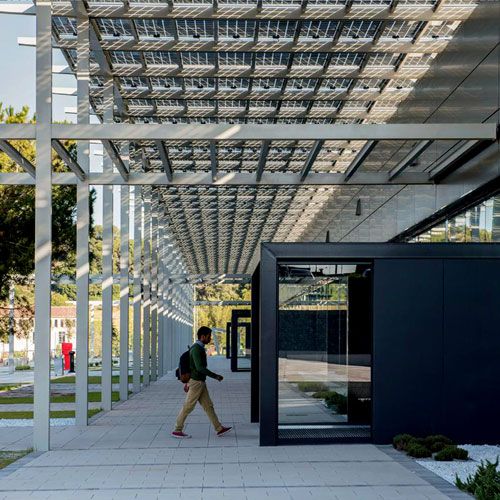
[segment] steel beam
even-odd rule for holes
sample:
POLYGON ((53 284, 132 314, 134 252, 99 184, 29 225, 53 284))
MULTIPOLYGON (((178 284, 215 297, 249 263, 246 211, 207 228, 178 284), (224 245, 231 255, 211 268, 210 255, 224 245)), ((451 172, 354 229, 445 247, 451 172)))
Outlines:
POLYGON ((256 175, 256 182, 261 182, 265 167, 269 150, 270 145, 270 141, 265 139, 262 143, 261 147, 261 151, 258 164, 256 175))
MULTIPOLYGON (((428 172, 404 172, 389 182, 389 172, 360 172, 356 174, 346 183, 344 174, 334 173, 310 173, 302 183, 299 174, 275 172, 264 173, 260 182, 256 181, 255 174, 240 172, 223 174, 213 183, 210 173, 199 172, 187 173, 177 173, 174 182, 168 182, 163 173, 154 172, 146 173, 141 172, 130 174, 128 181, 124 181, 120 174, 92 173, 88 175, 88 183, 92 185, 119 185, 142 186, 150 185, 159 186, 189 186, 241 186, 268 185, 272 186, 317 185, 385 185, 427 184, 431 183, 428 172)), ((0 173, 0 185, 34 185, 35 181, 28 173, 0 173)), ((77 183, 77 177, 71 173, 54 173, 52 179, 54 185, 73 185, 77 183)))
POLYGON ((430 179, 437 183, 441 183, 447 176, 485 149, 491 145, 492 142, 472 140, 459 145, 443 158, 438 160, 437 165, 430 172, 430 179))
POLYGON ((108 154, 114 164, 118 170, 124 181, 127 181, 129 173, 128 168, 123 161, 118 151, 114 145, 110 141, 104 140, 102 142, 104 148, 108 154))
MULTIPOLYGON (((458 123, 418 124, 304 124, 299 127, 295 125, 282 124, 150 124, 105 123, 88 125, 62 124, 53 124, 53 138, 58 139, 91 140, 116 140, 213 141, 232 140, 236 141, 259 140, 322 140, 403 140, 495 140, 497 136, 497 125, 493 123, 480 123, 462 124, 458 123)), ((0 139, 15 139, 7 129, 13 125, 2 125, 0 129, 0 139)), ((29 135, 29 128, 23 135, 29 135)), ((16 136, 22 133, 17 129, 16 136)))
POLYGON ((314 144, 302 169, 300 173, 300 181, 302 182, 306 179, 324 143, 324 140, 317 140, 314 144))
POLYGON ((407 167, 411 165, 416 158, 417 158, 432 144, 433 140, 426 140, 421 142, 410 151, 390 172, 389 176, 389 180, 392 180, 403 172, 407 167))
POLYGON ((344 175, 344 179, 346 182, 350 180, 352 176, 356 173, 366 159, 373 150, 377 143, 377 141, 371 140, 364 145, 355 158, 349 166, 344 175))
POLYGON ((2 151, 13 161, 19 165, 28 173, 34 178, 35 176, 35 166, 12 146, 8 141, 4 140, 0 140, 0 151, 2 151))
MULTIPOLYGON (((114 123, 85 125, 77 124, 52 124, 53 139, 96 140, 125 140, 208 141, 233 140, 237 141, 252 140, 389 140, 495 140, 497 136, 497 127, 495 123, 481 123, 461 124, 451 123, 429 124, 304 124, 300 126, 283 124, 141 124, 114 123)), ((35 126, 28 124, 0 124, 0 139, 10 140, 17 139, 35 139, 35 126)))
POLYGON ((158 150, 165 174, 169 182, 172 182, 173 178, 173 171, 171 163, 168 154, 168 152, 161 140, 156 140, 155 144, 158 150))
POLYGON ((7 140, 36 140, 36 125, 30 124, 0 124, 0 139, 7 140))
MULTIPOLYGON (((83 169, 75 159, 74 160, 61 142, 57 140, 52 140, 52 146, 61 159, 70 169, 76 176, 79 180, 83 181, 85 178, 85 172, 83 169)), ((80 92, 77 97, 81 98, 82 94, 80 92)), ((83 142, 88 142, 87 140, 83 142)), ((88 99, 87 104, 88 106, 88 99)))
POLYGON ((212 179, 214 182, 217 178, 218 165, 217 160, 217 153, 216 144, 213 140, 210 143, 210 151, 211 167, 211 171, 212 179))
MULTIPOLYGON (((305 7, 308 1, 304 0, 299 4, 289 5, 271 5, 267 8, 263 8, 261 0, 257 0, 257 4, 238 4, 238 10, 229 5, 205 5, 201 8, 195 9, 189 4, 173 4, 172 0, 149 4, 147 9, 129 9, 126 3, 108 4, 104 6, 91 4, 88 11, 93 17, 112 18, 130 18, 149 19, 154 18, 193 19, 237 19, 242 20, 246 19, 267 20, 279 19, 290 20, 325 19, 343 21, 341 20, 359 19, 360 15, 358 11, 346 8, 342 9, 336 4, 309 5, 305 7)), ((423 5, 417 9, 413 8, 394 8, 397 2, 393 0, 389 6, 378 5, 370 10, 370 20, 434 21, 465 20, 474 8, 474 4, 464 5, 457 9, 444 4, 444 8, 438 9, 434 6, 423 5)), ((0 12, 30 15, 36 13, 33 5, 1 5, 0 12)), ((74 14, 62 3, 57 5, 53 8, 58 15, 72 16, 74 14)), ((347 0, 346 5, 352 4, 352 0, 347 0)))

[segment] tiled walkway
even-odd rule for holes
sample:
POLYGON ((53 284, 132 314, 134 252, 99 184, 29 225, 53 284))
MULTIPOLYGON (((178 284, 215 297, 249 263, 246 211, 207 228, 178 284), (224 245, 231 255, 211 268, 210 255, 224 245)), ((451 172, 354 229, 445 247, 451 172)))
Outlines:
MULTIPOLYGON (((168 436, 184 396, 181 384, 169 376, 154 384, 133 398, 98 418, 87 428, 68 427, 52 429, 52 451, 24 459, 22 464, 6 470, 0 476, 0 499, 60 499, 69 500, 92 499, 223 499, 292 499, 296 500, 313 499, 442 499, 449 498, 402 462, 391 457, 380 448, 369 445, 284 446, 272 448, 258 447, 258 425, 249 423, 249 373, 232 374, 227 371, 228 363, 225 359, 211 359, 211 368, 226 375, 226 379, 221 383, 210 380, 209 387, 221 422, 235 426, 234 433, 220 438, 215 435, 201 409, 197 408, 188 420, 187 431, 193 435, 192 439, 179 441, 168 436)), ((11 429, 0 435, 0 446, 11 449, 31 446, 30 429, 11 429)))

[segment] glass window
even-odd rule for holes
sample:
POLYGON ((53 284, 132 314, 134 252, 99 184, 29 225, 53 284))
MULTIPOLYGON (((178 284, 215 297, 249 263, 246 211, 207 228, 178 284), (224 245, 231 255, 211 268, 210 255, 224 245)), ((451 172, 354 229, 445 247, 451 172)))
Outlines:
POLYGON ((499 194, 451 218, 420 234, 409 240, 411 242, 450 242, 457 243, 480 242, 500 242, 500 194, 499 194))

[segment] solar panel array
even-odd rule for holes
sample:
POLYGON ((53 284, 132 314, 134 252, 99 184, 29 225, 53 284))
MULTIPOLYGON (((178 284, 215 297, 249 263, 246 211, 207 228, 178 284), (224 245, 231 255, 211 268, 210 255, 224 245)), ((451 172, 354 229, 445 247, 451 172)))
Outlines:
MULTIPOLYGON (((387 123, 397 112, 399 104, 404 101, 476 6, 476 0, 87 0, 87 8, 96 40, 91 49, 90 100, 96 115, 103 117, 106 76, 98 57, 103 54, 111 71, 115 91, 121 98, 114 111, 115 120, 136 123, 284 123, 288 124, 387 123)), ((321 211, 329 204, 351 200, 357 191, 354 186, 170 186, 160 189, 168 219, 192 273, 251 273, 260 241, 293 241, 318 237, 321 211)), ((261 142, 218 142, 214 150, 208 142, 169 141, 134 144, 131 159, 131 170, 161 171, 164 167, 159 147, 167 154, 174 176, 178 172, 211 172, 215 160, 218 173, 257 172, 262 146, 261 142)), ((300 173, 314 146, 313 141, 271 141, 263 172, 300 173)), ((325 141, 312 165, 311 172, 344 173, 365 143, 361 141, 325 141)), ((57 45, 62 48, 72 69, 76 70, 77 24, 69 0, 53 1, 53 30, 57 45)), ((369 170, 389 169, 390 165, 367 161, 363 168, 369 170)))

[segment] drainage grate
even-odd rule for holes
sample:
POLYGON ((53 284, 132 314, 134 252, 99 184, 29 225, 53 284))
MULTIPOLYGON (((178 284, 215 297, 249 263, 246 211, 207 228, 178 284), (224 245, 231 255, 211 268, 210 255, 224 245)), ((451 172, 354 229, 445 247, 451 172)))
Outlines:
POLYGON ((365 441, 371 437, 370 427, 350 427, 338 426, 340 427, 324 428, 288 428, 284 427, 279 429, 278 434, 279 439, 288 440, 340 440, 365 441))

